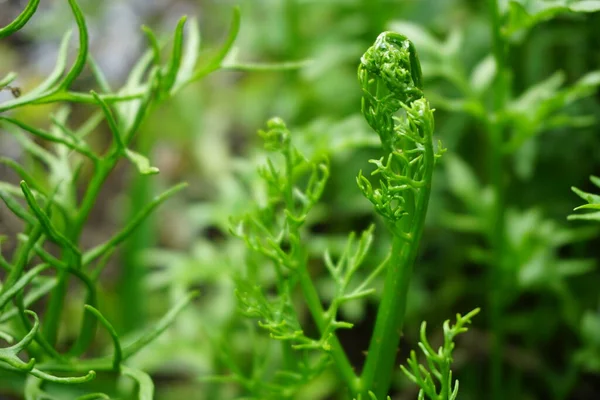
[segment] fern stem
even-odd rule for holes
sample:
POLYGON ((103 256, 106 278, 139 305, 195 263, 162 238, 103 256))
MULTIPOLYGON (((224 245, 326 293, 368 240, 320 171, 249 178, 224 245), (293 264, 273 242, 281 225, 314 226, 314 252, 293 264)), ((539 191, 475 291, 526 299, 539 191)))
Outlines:
POLYGON ((372 390, 378 398, 385 396, 390 385, 403 325, 409 285, 412 273, 412 261, 416 256, 416 248, 397 236, 393 238, 392 249, 392 256, 388 265, 383 294, 377 315, 374 331, 370 343, 364 368, 361 377, 361 385, 362 391, 372 390))
MULTIPOLYGON (((382 298, 378 310, 374 331, 370 342, 365 365, 362 372, 360 386, 363 396, 367 396, 367 390, 373 391, 377 398, 385 398, 391 384, 394 366, 402 332, 408 298, 408 294, 413 268, 418 252, 419 244, 423 231, 430 194, 433 166, 431 165, 427 170, 423 179, 426 183, 423 187, 410 224, 409 242, 401 235, 394 235, 392 243, 391 256, 388 266, 382 298)), ((426 146, 426 158, 433 160, 433 150, 431 146, 426 146)))
MULTIPOLYGON (((100 191, 109 174, 116 164, 118 158, 114 157, 110 157, 96 165, 97 169, 87 189, 75 218, 73 224, 68 233, 68 238, 74 243, 78 243, 82 230, 97 199, 100 191)), ((46 323, 44 327, 44 333, 47 340, 53 347, 55 345, 58 337, 58 331, 66 295, 68 290, 69 273, 67 270, 63 270, 58 273, 58 282, 51 294, 46 317, 46 323)), ((71 264, 70 253, 63 254, 63 261, 69 265, 71 264)))
MULTIPOLYGON (((327 328, 327 322, 325 318, 325 312, 323 308, 318 294, 305 263, 299 268, 298 272, 299 282, 308 308, 318 329, 322 334, 327 328)), ((334 332, 329 340, 331 347, 330 352, 342 380, 348 388, 350 393, 356 394, 358 390, 358 379, 348 358, 344 350, 334 332)))
MULTIPOLYGON (((328 321, 318 293, 308 270, 308 257, 304 248, 300 246, 298 241, 292 241, 292 247, 291 254, 295 255, 295 259, 300 261, 297 268, 299 283, 302 291, 309 311, 321 335, 325 333, 328 327, 328 321)), ((332 333, 329 342, 331 346, 331 355, 343 381, 349 389, 352 394, 356 393, 357 383, 358 379, 344 350, 335 333, 332 333)), ((287 180, 292 183, 294 179, 293 173, 294 169, 294 155, 290 142, 284 151, 286 163, 285 171, 287 180)), ((290 184, 284 194, 286 209, 292 214, 296 214, 296 208, 292 187, 290 184)), ((301 234, 299 225, 292 223, 290 226, 290 236, 299 238, 301 234)))
POLYGON ((358 77, 363 90, 362 113, 371 127, 380 137, 387 165, 378 160, 374 162, 378 167, 376 173, 381 175, 379 188, 374 188, 369 181, 360 174, 357 181, 364 195, 374 204, 375 208, 383 217, 392 234, 392 247, 381 301, 378 308, 376 320, 360 382, 360 394, 365 398, 370 398, 372 391, 377 398, 385 398, 391 385, 393 370, 405 316, 411 276, 424 226, 431 189, 431 184, 435 157, 432 140, 434 125, 433 113, 427 101, 423 96, 421 67, 414 45, 404 35, 392 32, 383 32, 363 56, 358 69, 358 77), (406 112, 405 119, 398 118, 395 114, 401 107, 406 112))

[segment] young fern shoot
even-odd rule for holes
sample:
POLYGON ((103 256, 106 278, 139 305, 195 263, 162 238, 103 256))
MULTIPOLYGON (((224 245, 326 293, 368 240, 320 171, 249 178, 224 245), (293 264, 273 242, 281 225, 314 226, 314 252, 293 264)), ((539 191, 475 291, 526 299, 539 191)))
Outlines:
POLYGON ((362 113, 371 127, 380 137, 384 153, 380 160, 370 160, 377 167, 371 174, 379 177, 379 186, 375 187, 361 172, 357 177, 358 184, 365 197, 371 201, 393 235, 391 254, 388 262, 384 290, 378 310, 375 326, 361 378, 360 391, 365 397, 370 390, 380 399, 387 394, 390 385, 406 308, 407 294, 420 239, 422 235, 430 193, 433 170, 436 158, 440 155, 435 153, 432 139, 434 124, 433 111, 423 96, 420 64, 413 44, 403 35, 392 32, 383 32, 363 56, 358 71, 358 78, 362 88, 362 113))
MULTIPOLYGON (((357 180, 360 189, 383 218, 393 237, 390 256, 361 283, 354 285, 353 275, 360 268, 373 239, 372 227, 363 232, 358 238, 352 233, 342 254, 336 261, 326 254, 325 263, 337 289, 328 309, 323 307, 308 269, 307 240, 301 232, 308 214, 319 200, 329 174, 328 162, 320 159, 310 160, 301 155, 292 143, 290 132, 280 118, 268 122, 268 130, 260 132, 269 150, 279 154, 279 164, 271 160, 259 171, 266 187, 263 204, 243 218, 233 231, 245 241, 249 250, 246 278, 239 281, 237 294, 243 314, 259 320, 259 325, 282 344, 282 368, 278 377, 297 375, 296 385, 305 382, 317 375, 329 359, 334 363, 346 393, 356 398, 385 398, 390 387, 404 316, 410 279, 424 225, 435 162, 441 151, 436 154, 433 144, 433 111, 422 93, 420 65, 413 45, 405 36, 391 32, 383 32, 361 59, 358 76, 363 91, 362 112, 367 121, 380 137, 384 154, 379 160, 370 160, 377 167, 372 174, 380 178, 377 187, 359 172, 357 180), (387 268, 386 282, 362 376, 357 376, 336 336, 338 329, 351 328, 353 324, 336 319, 340 304, 353 299, 363 298, 374 291, 369 286, 373 279, 387 268), (319 338, 313 339, 306 336, 292 301, 293 288, 296 284, 301 290, 308 310, 318 330, 319 338), (274 266, 276 278, 273 284, 277 296, 266 296, 264 284, 259 286, 261 272, 259 266, 268 262, 274 266), (307 350, 320 353, 313 365, 301 370, 297 366, 307 365, 307 350)), ((273 395, 282 382, 267 383, 264 376, 256 377, 252 381, 236 372, 236 381, 247 382, 246 389, 257 396, 273 395)), ((278 391, 278 399, 291 395, 278 391)))

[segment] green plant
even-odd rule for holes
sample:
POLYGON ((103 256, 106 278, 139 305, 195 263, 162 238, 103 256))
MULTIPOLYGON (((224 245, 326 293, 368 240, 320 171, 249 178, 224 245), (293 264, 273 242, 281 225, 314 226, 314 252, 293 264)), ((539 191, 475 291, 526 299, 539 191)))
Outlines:
POLYGON ((381 159, 372 161, 377 167, 372 174, 380 178, 379 187, 374 189, 368 179, 359 174, 358 182, 363 193, 373 204, 376 210, 383 218, 393 237, 384 290, 378 312, 375 326, 361 378, 365 389, 372 390, 378 396, 384 395, 388 390, 391 380, 391 373, 402 328, 410 279, 425 221, 431 186, 432 175, 436 157, 433 147, 434 115, 422 93, 420 64, 414 47, 406 37, 393 33, 383 33, 364 55, 359 68, 359 78, 363 91, 362 112, 370 126, 377 132, 381 139, 384 155, 381 159), (399 118, 394 115, 400 109, 406 114, 399 118))
MULTIPOLYGON (((575 355, 573 363, 577 369, 581 369, 587 372, 596 373, 600 372, 600 342, 598 339, 600 331, 600 313, 598 309, 595 310, 591 309, 585 311, 581 317, 579 329, 580 329, 582 340, 582 345, 575 355)), ((576 220, 583 221, 600 221, 600 211, 600 196, 595 194, 583 191, 575 187, 571 187, 572 191, 588 203, 577 207, 573 211, 583 210, 588 212, 571 214, 567 218, 572 221, 576 220)), ((600 179, 595 176, 590 176, 590 180, 596 187, 600 187, 600 179)))
MULTIPOLYGON (((574 209, 574 211, 585 210, 590 210, 593 212, 573 214, 567 217, 570 220, 589 220, 596 221, 600 220, 600 212, 594 210, 600 210, 600 196, 592 193, 585 192, 573 186, 571 190, 581 198, 587 202, 587 204, 581 205, 574 209)), ((595 186, 600 187, 600 178, 591 175, 590 180, 595 186)))
MULTIPOLYGON (((40 85, 28 91, 12 86, 17 74, 10 73, 0 81, 0 89, 10 89, 15 97, 0 104, 0 123, 20 144, 30 158, 25 166, 12 159, 2 158, 0 162, 13 170, 21 180, 19 185, 0 181, 0 197, 8 209, 23 222, 23 232, 17 238, 18 244, 10 260, 0 256, 0 267, 5 272, 0 291, 0 325, 3 339, 10 344, 20 337, 16 344, 0 350, 0 370, 26 375, 25 390, 27 399, 56 398, 52 384, 78 384, 93 380, 98 373, 133 378, 139 385, 138 398, 152 398, 153 382, 146 373, 124 363, 167 329, 182 309, 194 298, 195 294, 186 294, 151 330, 123 338, 99 309, 100 275, 113 253, 161 204, 184 188, 185 184, 176 185, 143 204, 120 230, 98 245, 88 248, 82 243, 82 235, 102 188, 120 160, 129 160, 142 175, 154 175, 160 171, 143 155, 131 149, 135 136, 147 117, 163 102, 190 84, 219 69, 278 69, 295 68, 301 64, 271 65, 238 64, 233 58, 225 62, 239 31, 240 11, 235 8, 230 32, 223 46, 209 57, 200 57, 199 33, 196 21, 192 19, 184 41, 186 17, 180 19, 173 35, 170 53, 150 28, 144 28, 150 47, 132 69, 123 88, 113 89, 89 52, 88 31, 84 15, 76 0, 68 0, 78 31, 78 52, 70 68, 67 59, 72 31, 63 36, 54 71, 40 85), (84 295, 75 295, 80 304, 81 325, 74 337, 64 337, 59 332, 65 324, 73 332, 72 316, 66 313, 66 300, 73 277, 84 287, 84 295), (42 104, 52 105, 48 128, 34 127, 8 112, 42 104), (107 332, 114 346, 111 355, 82 358, 94 346, 98 322, 107 332), (88 92, 71 89, 86 67, 93 74, 93 86, 88 92), (102 138, 91 134, 105 123, 112 136, 105 149, 102 138), (47 308, 41 321, 31 309, 49 294, 47 308), (87 116, 82 123, 73 114, 87 116)), ((24 26, 34 13, 40 1, 32 0, 20 16, 0 31, 0 37, 11 35, 24 26)), ((107 397, 102 394, 87 394, 80 398, 107 397)))
POLYGON ((430 98, 435 107, 454 113, 460 112, 470 116, 476 123, 475 131, 483 135, 484 156, 478 159, 480 140, 471 138, 474 151, 465 153, 466 163, 453 154, 446 162, 449 189, 459 200, 464 213, 445 212, 445 225, 454 230, 481 235, 487 243, 486 247, 477 246, 468 253, 470 259, 487 267, 487 313, 491 334, 490 383, 489 394, 497 399, 519 394, 503 394, 504 382, 518 377, 506 377, 504 359, 507 331, 504 313, 517 301, 520 294, 535 287, 553 292, 565 307, 564 319, 576 320, 574 295, 565 288, 567 277, 590 272, 594 266, 589 260, 561 260, 557 253, 558 247, 590 237, 591 231, 560 228, 564 233, 560 236, 551 221, 542 222, 535 204, 528 210, 514 210, 510 200, 517 197, 509 191, 509 184, 523 182, 531 185, 541 143, 536 137, 546 131, 590 126, 594 120, 593 116, 577 114, 576 102, 593 94, 600 83, 598 71, 589 72, 569 86, 564 88, 565 74, 558 71, 515 94, 516 81, 521 78, 511 62, 520 45, 531 35, 534 27, 546 21, 572 13, 591 13, 599 10, 600 3, 583 1, 516 1, 502 2, 491 0, 486 3, 491 52, 486 48, 468 75, 461 54, 465 38, 460 28, 455 29, 444 42, 411 23, 399 22, 391 26, 409 34, 425 55, 424 67, 429 77, 441 78, 451 85, 452 90, 431 91, 430 98), (470 164, 484 161, 477 171, 470 171, 470 164), (568 269, 567 264, 579 267, 568 269), (535 219, 540 221, 529 225, 535 219))
POLYGON ((257 368, 261 373, 244 377, 239 367, 230 366, 237 381, 244 382, 247 390, 258 398, 273 396, 290 397, 294 386, 304 384, 322 372, 331 358, 347 391, 353 396, 385 396, 389 389, 402 327, 411 275, 424 225, 435 160, 444 152, 441 148, 435 153, 433 145, 433 113, 422 93, 420 64, 414 46, 405 36, 391 32, 383 32, 361 59, 358 74, 363 93, 362 112, 367 122, 380 138, 384 155, 379 159, 370 161, 377 167, 371 174, 379 178, 377 186, 359 172, 357 180, 360 189, 382 217, 392 236, 392 246, 386 259, 361 280, 357 277, 373 239, 373 227, 363 232, 358 241, 352 233, 339 259, 335 261, 326 253, 324 261, 335 285, 334 296, 327 308, 323 308, 318 291, 310 274, 307 250, 309 238, 303 229, 313 208, 317 205, 329 177, 328 161, 318 154, 308 160, 294 147, 291 133, 281 119, 272 119, 260 136, 264 139, 266 149, 278 155, 280 160, 270 160, 258 171, 266 186, 255 211, 246 215, 236 225, 234 233, 242 238, 250 250, 245 276, 239 280, 237 292, 242 313, 258 320, 258 324, 273 338, 282 342, 282 370, 272 382, 262 375, 272 373, 263 365, 257 368), (337 330, 351 328, 354 324, 338 320, 338 309, 346 303, 373 294, 372 281, 385 270, 385 289, 378 307, 377 318, 362 374, 356 375, 337 336, 337 330), (293 300, 296 285, 300 288, 308 311, 317 329, 316 339, 307 335, 293 300), (270 281, 276 296, 269 296, 264 282, 269 275, 261 266, 266 262, 272 263, 274 276, 270 281))
MULTIPOLYGON (((10 23, 4 27, 0 28, 0 38, 6 37, 13 34, 22 28, 29 20, 35 13, 40 2, 40 0, 30 0, 27 5, 20 15, 16 18, 10 23)), ((0 88, 5 87, 6 81, 5 84, 0 85, 0 88)))
POLYGON ((408 363, 410 370, 401 365, 402 371, 408 376, 410 380, 419 385, 420 389, 418 399, 423 400, 427 397, 432 400, 455 400, 458 396, 459 384, 458 380, 453 382, 452 376, 451 365, 453 360, 452 355, 455 345, 454 340, 457 335, 468 330, 466 326, 480 310, 476 309, 463 316, 457 313, 455 325, 450 326, 449 321, 445 321, 443 327, 444 338, 443 343, 436 352, 427 340, 426 331, 426 322, 422 323, 420 331, 420 338, 419 347, 425 356, 429 370, 418 363, 416 353, 412 350, 408 363), (439 383, 440 389, 436 388, 439 383))
MULTIPOLYGON (((597 2, 584 0, 422 1, 415 2, 286 0, 278 2, 239 1, 244 17, 238 37, 217 69, 239 71, 234 74, 216 74, 184 90, 155 99, 128 148, 148 157, 161 174, 141 175, 124 155, 103 184, 76 245, 83 254, 134 220, 156 194, 182 180, 192 183, 143 220, 109 256, 98 279, 93 271, 96 307, 86 306, 86 285, 70 276, 55 347, 46 351, 29 335, 37 320, 27 309, 39 316, 39 333, 47 330, 48 295, 57 284, 56 268, 36 265, 46 262, 34 254, 23 271, 32 281, 5 291, 25 294, 25 315, 18 310, 18 294, 0 312, 1 356, 20 365, 35 357, 37 370, 62 378, 85 376, 86 360, 98 360, 112 369, 141 330, 194 290, 200 293, 150 346, 121 362, 121 374, 100 368, 92 381, 64 385, 0 367, 0 398, 112 398, 149 397, 152 385, 156 399, 346 399, 419 398, 453 396, 456 377, 460 382, 459 398, 592 399, 598 390, 600 320, 598 312, 598 224, 564 220, 579 198, 565 189, 573 184, 584 191, 585 208, 572 212, 582 218, 595 218, 594 184, 583 182, 600 161, 597 40, 600 24, 597 2), (392 101, 374 102, 356 87, 356 62, 380 31, 402 32, 418 48, 427 100, 435 111, 434 140, 441 137, 449 151, 434 169, 418 258, 413 270, 389 253, 406 227, 387 218, 400 202, 376 196, 397 189, 395 151, 384 147, 356 106, 364 95, 366 110, 392 101), (409 297, 395 296, 407 309, 387 316, 404 322, 386 341, 387 352, 370 352, 372 366, 382 359, 393 363, 372 373, 376 385, 391 376, 388 393, 363 379, 373 329, 384 293, 393 284, 386 276, 395 262, 398 270, 411 271, 409 297), (444 352, 442 322, 457 311, 481 306, 485 310, 453 352, 437 357, 438 343, 444 352), (72 357, 67 353, 80 334, 82 316, 95 316, 98 309, 110 329, 100 329, 82 356, 72 357), (312 62, 298 72, 255 74, 257 64, 238 64, 237 57, 261 62, 310 57, 312 62), (285 145, 270 146, 266 155, 255 129, 273 114, 282 117, 269 123, 262 136, 290 138, 285 145), (412 347, 418 356, 403 365, 421 383, 416 385, 392 364, 408 357, 412 347), (418 327, 426 319, 431 349, 423 356, 417 343, 428 344, 418 327), (125 372, 126 368, 144 372, 142 389, 125 372), (292 213, 286 213, 285 191, 292 187, 292 213), (231 215, 245 215, 234 222, 236 236, 227 234, 231 215), (292 183, 285 179, 288 159, 294 160, 292 183), (66 368, 47 353, 53 349, 65 358, 66 368), (356 171, 363 169, 366 180, 355 187, 356 171), (323 332, 310 312, 320 308, 323 332), (306 270, 314 290, 300 279, 306 270), (112 330, 120 342, 113 350, 112 330), (400 334, 400 347, 391 346, 400 334)), ((139 104, 137 99, 116 100, 141 42, 131 28, 141 19, 157 27, 175 26, 178 9, 199 10, 203 44, 215 42, 230 17, 231 2, 186 0, 99 2, 82 0, 93 54, 112 88, 105 94, 94 78, 91 59, 66 93, 91 97, 88 89, 95 89, 119 121, 123 106, 139 104)), ((62 203, 70 190, 76 207, 94 175, 93 162, 70 150, 67 161, 50 170, 25 148, 57 155, 58 146, 5 121, 0 123, 0 154, 11 158, 0 165, 0 186, 36 221, 10 162, 18 163, 47 194, 46 198, 25 181, 58 233, 69 229, 52 199, 62 203), (68 163, 78 183, 64 182, 68 163)), ((2 79, 0 101, 21 99, 49 75, 35 76, 48 65, 48 54, 71 19, 67 1, 53 3, 30 1, 24 12, 5 1, 0 18, 22 15, 0 31, 0 80, 9 71, 19 71, 19 79, 2 79)), ((76 132, 92 115, 99 123, 84 139, 93 154, 104 156, 113 138, 99 103, 62 101, 19 106, 0 114, 52 135, 63 135, 52 118, 76 132)), ((17 246, 29 238, 26 224, 0 201, 0 232, 3 236, 0 281, 4 284, 17 246)), ((70 250, 47 239, 42 248, 63 263, 70 250)), ((188 19, 183 36, 183 53, 200 45, 188 19)), ((219 50, 201 50, 196 68, 206 71, 219 50)), ((173 42, 158 38, 162 66, 169 63, 173 42)), ((407 111, 401 106, 391 119, 394 126, 406 123, 407 111)), ((70 43, 66 70, 78 54, 75 43, 70 43)), ((388 88, 383 82, 379 93, 385 99, 388 88)), ((390 35, 389 43, 407 43, 390 35)), ((149 81, 145 72, 139 85, 149 81)))

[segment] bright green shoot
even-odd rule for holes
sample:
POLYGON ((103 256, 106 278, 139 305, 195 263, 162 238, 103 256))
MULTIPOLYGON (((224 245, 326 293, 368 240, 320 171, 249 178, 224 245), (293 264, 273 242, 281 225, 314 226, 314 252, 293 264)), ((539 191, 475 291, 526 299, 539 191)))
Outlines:
POLYGON ((403 325, 410 280, 424 226, 431 187, 433 168, 443 149, 434 150, 433 139, 434 117, 428 102, 423 96, 420 65, 414 46, 405 36, 391 32, 383 32, 362 58, 358 71, 358 78, 363 91, 362 114, 382 141, 383 157, 371 161, 376 167, 371 175, 379 177, 377 186, 359 172, 357 180, 359 188, 383 219, 392 236, 392 245, 388 257, 361 281, 353 279, 359 269, 364 269, 363 262, 373 240, 373 228, 369 228, 358 237, 352 233, 340 258, 334 261, 327 253, 323 261, 337 289, 329 307, 325 309, 310 274, 307 247, 308 235, 302 231, 310 212, 320 199, 329 175, 328 161, 320 157, 309 160, 294 147, 292 134, 280 119, 270 120, 267 131, 261 131, 266 149, 278 155, 259 170, 265 187, 260 203, 236 225, 233 232, 245 241, 250 251, 245 276, 238 281, 238 296, 242 312, 249 317, 258 319, 260 327, 268 331, 271 338, 281 341, 284 370, 274 377, 267 374, 251 377, 243 375, 240 367, 233 367, 236 382, 246 382, 246 389, 258 398, 273 396, 286 398, 292 395, 291 382, 283 380, 283 376, 296 376, 294 385, 300 385, 321 373, 328 359, 333 360, 346 394, 354 398, 384 398, 390 389, 396 356, 403 325), (385 273, 385 284, 371 341, 361 375, 356 373, 337 337, 337 330, 352 328, 352 323, 337 320, 337 310, 346 302, 373 294, 372 282, 379 275, 385 273), (320 334, 315 338, 308 337, 302 327, 301 319, 292 300, 295 286, 300 288, 310 315, 320 334), (266 274, 263 267, 266 263, 273 266, 275 278, 273 283, 275 295, 267 295, 268 288, 259 286, 266 274))
POLYGON ((407 38, 397 33, 383 32, 362 58, 359 68, 359 80, 363 90, 362 112, 368 123, 380 136, 384 152, 382 159, 370 161, 377 167, 372 174, 379 177, 379 188, 374 188, 368 179, 359 174, 358 183, 363 193, 373 204, 392 233, 392 247, 388 263, 384 289, 365 365, 361 377, 361 393, 372 390, 378 398, 384 396, 390 387, 396 352, 402 330, 411 275, 424 225, 436 156, 432 139, 434 124, 433 111, 423 96, 420 65, 415 48, 407 38))

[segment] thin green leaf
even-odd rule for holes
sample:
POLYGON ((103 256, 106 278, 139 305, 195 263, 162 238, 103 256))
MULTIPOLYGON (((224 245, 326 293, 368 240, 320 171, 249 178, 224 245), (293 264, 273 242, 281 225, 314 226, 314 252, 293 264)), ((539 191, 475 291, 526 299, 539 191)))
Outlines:
POLYGON ((110 322, 101 314, 99 310, 88 304, 87 303, 84 307, 86 311, 92 313, 105 328, 108 332, 113 342, 114 351, 113 360, 113 368, 116 372, 119 370, 122 358, 122 351, 120 341, 118 335, 116 331, 110 322))
POLYGON ((34 325, 26 335, 17 343, 9 347, 1 350, 13 352, 15 356, 20 352, 24 350, 34 339, 35 335, 39 328, 39 319, 36 313, 26 309, 25 314, 34 318, 34 325))
POLYGON ((2 331, 0 331, 0 339, 5 341, 9 344, 10 344, 14 343, 15 339, 14 337, 7 333, 2 331))
POLYGON ((212 63, 216 63, 219 65, 225 58, 231 49, 236 39, 239 32, 241 20, 241 13, 240 8, 236 6, 233 9, 232 21, 230 27, 229 33, 223 45, 217 54, 213 59, 212 63))
POLYGON ((149 375, 144 372, 140 370, 124 366, 122 369, 122 374, 131 378, 135 380, 138 384, 138 400, 153 400, 154 396, 154 386, 152 380, 149 375))
MULTIPOLYGON (((53 348, 48 342, 39 330, 35 334, 35 340, 46 353, 49 357, 54 359, 60 362, 65 362, 64 357, 53 348)), ((17 307, 17 311, 22 323, 26 329, 31 330, 32 326, 27 315, 27 311, 25 308, 22 293, 18 293, 14 298, 14 302, 17 307)))
MULTIPOLYGON (((60 102, 66 102, 90 104, 97 104, 96 99, 91 94, 71 91, 62 91, 60 92, 54 92, 38 99, 33 102, 35 104, 48 104, 60 102)), ((145 92, 143 89, 137 88, 129 93, 120 93, 99 94, 100 98, 109 104, 118 103, 129 103, 133 100, 140 99, 145 92)))
POLYGON ((23 166, 11 158, 0 157, 0 164, 3 164, 9 167, 19 175, 19 177, 27 183, 31 188, 37 192, 41 193, 43 196, 47 196, 47 194, 32 176, 27 172, 23 166))
POLYGON ((76 245, 54 227, 45 211, 39 206, 27 184, 25 181, 21 181, 20 185, 24 195, 25 195, 25 199, 31 210, 35 215, 45 233, 57 244, 65 248, 67 248, 80 260, 81 254, 76 245))
POLYGON ((43 94, 58 82, 62 76, 66 68, 67 64, 67 60, 70 40, 74 31, 70 30, 65 33, 61 42, 57 56, 57 61, 55 66, 53 70, 44 81, 43 83, 36 87, 36 88, 22 98, 26 98, 28 94, 29 95, 34 95, 43 94))
POLYGON ((84 254, 83 259, 83 265, 87 265, 96 259, 112 249, 128 238, 133 231, 147 218, 149 214, 170 197, 184 188, 187 187, 187 183, 181 183, 169 189, 153 199, 154 200, 147 205, 133 218, 129 222, 120 232, 112 236, 107 242, 95 247, 84 254))
POLYGON ((148 158, 130 149, 126 149, 125 152, 127 159, 131 161, 142 175, 150 175, 157 174, 160 172, 158 168, 150 165, 148 158))
POLYGON ((4 78, 0 80, 0 90, 7 87, 9 85, 17 78, 17 74, 14 72, 9 72, 4 78))
POLYGON ((585 192, 575 187, 571 187, 572 191, 584 200, 591 204, 600 204, 600 196, 590 193, 585 192))
POLYGON ((0 294, 0 310, 19 292, 35 278, 42 272, 50 267, 48 264, 40 264, 27 272, 20 277, 14 284, 7 288, 5 286, 3 293, 0 294))
POLYGON ((103 72, 90 53, 88 56, 87 62, 97 82, 99 87, 103 93, 111 93, 112 91, 107 79, 103 72))
POLYGON ((600 210, 599 212, 595 212, 583 214, 573 214, 568 216, 567 219, 570 220, 575 220, 596 221, 600 221, 600 210))
POLYGON ((20 203, 13 198, 11 194, 0 188, 0 197, 4 202, 10 211, 16 216, 28 224, 32 226, 37 224, 35 217, 26 211, 24 207, 22 207, 20 203))
POLYGON ((125 145, 117 122, 110 108, 106 102, 95 92, 91 91, 90 93, 101 107, 106 119, 110 130, 113 136, 115 145, 119 155, 125 151, 125 145))
POLYGON ((72 377, 61 377, 55 376, 41 370, 35 368, 29 373, 32 375, 43 380, 56 383, 67 384, 78 384, 87 382, 93 380, 96 376, 95 371, 91 370, 84 376, 72 377))
MULTIPOLYGON (((50 278, 38 286, 30 290, 28 294, 26 295, 23 303, 25 307, 29 307, 38 300, 49 293, 57 284, 57 278, 50 278)), ((17 308, 12 308, 8 311, 7 311, 0 315, 0 323, 5 322, 17 316, 18 312, 17 308)), ((34 276, 34 282, 36 280, 34 276)))
POLYGON ((35 13, 40 2, 40 0, 30 0, 25 8, 18 17, 6 26, 0 29, 0 38, 6 37, 14 33, 22 28, 30 19, 35 13))
POLYGON ((103 393, 91 393, 89 394, 83 395, 76 398, 75 400, 98 400, 109 399, 111 398, 107 395, 103 393))
POLYGON ((45 97, 50 93, 53 93, 50 90, 61 78, 66 68, 69 44, 72 33, 71 29, 63 36, 57 57, 57 61, 54 69, 42 83, 27 93, 18 98, 0 104, 0 112, 15 108, 25 104, 31 103, 45 97))
POLYGON ((6 272, 10 272, 13 268, 13 267, 4 257, 2 253, 1 244, 5 241, 7 237, 2 235, 0 235, 0 268, 4 269, 6 272))
POLYGON ((587 204, 574 208, 575 211, 583 209, 585 209, 600 210, 600 203, 597 203, 593 204, 587 204))
POLYGON ((85 18, 76 0, 68 0, 78 28, 79 34, 79 48, 76 60, 64 79, 59 86, 60 89, 65 90, 69 88, 73 82, 81 73, 86 65, 88 52, 88 33, 85 18))
POLYGON ((198 68, 192 76, 190 82, 199 80, 210 73, 220 68, 222 62, 230 51, 236 39, 239 32, 241 19, 241 15, 239 7, 234 7, 231 25, 228 35, 224 43, 215 56, 205 65, 198 68))
POLYGON ((186 296, 175 305, 152 329, 144 334, 133 343, 123 348, 123 360, 130 358, 149 344, 164 332, 173 322, 177 316, 198 294, 197 292, 192 292, 186 296))
POLYGON ((148 86, 144 95, 136 104, 129 109, 129 113, 125 114, 125 118, 123 125, 125 128, 125 143, 130 143, 137 130, 143 121, 150 107, 155 99, 160 83, 158 68, 154 68, 150 72, 148 80, 148 86))
POLYGON ((48 132, 30 126, 16 119, 8 117, 4 117, 0 116, 0 121, 5 121, 10 123, 42 139, 52 142, 61 144, 93 160, 97 158, 91 151, 85 143, 75 142, 71 140, 67 140, 64 138, 53 135, 48 132))
POLYGON ((163 91, 168 93, 170 92, 175 82, 181 64, 183 51, 183 35, 185 24, 187 19, 186 15, 179 20, 174 33, 173 46, 172 53, 168 67, 166 72, 162 79, 163 91))
POLYGON ((36 360, 32 357, 28 362, 24 362, 18 357, 18 353, 24 350, 33 340, 39 328, 39 320, 37 316, 34 312, 27 310, 27 315, 33 316, 35 320, 34 324, 30 331, 17 343, 7 348, 0 348, 0 362, 6 363, 9 366, 21 372, 30 372, 34 367, 36 360))
POLYGON ((185 46, 180 66, 171 94, 175 93, 183 87, 191 78, 198 60, 200 49, 200 32, 197 20, 196 18, 191 18, 187 24, 185 46))
POLYGON ((160 66, 161 62, 161 54, 160 45, 155 33, 147 26, 143 25, 141 29, 147 37, 150 47, 153 62, 156 66, 160 66))

